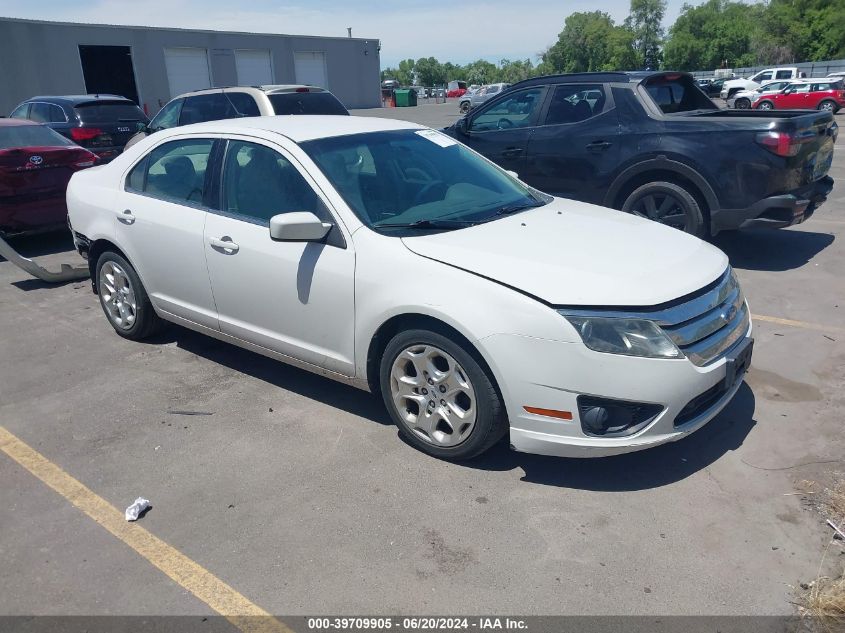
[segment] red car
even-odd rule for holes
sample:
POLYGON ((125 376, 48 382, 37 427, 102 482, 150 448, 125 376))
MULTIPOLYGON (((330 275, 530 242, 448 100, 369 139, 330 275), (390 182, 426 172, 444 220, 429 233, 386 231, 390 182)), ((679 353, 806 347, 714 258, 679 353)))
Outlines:
POLYGON ((836 113, 840 108, 845 107, 845 87, 842 80, 810 80, 803 83, 790 85, 779 93, 761 95, 753 102, 752 107, 763 110, 782 109, 813 109, 824 110, 836 113))
POLYGON ((27 120, 11 119, 0 119, 0 233, 6 234, 23 233, 44 230, 66 226, 67 209, 65 200, 66 188, 71 175, 77 171, 94 165, 97 161, 97 156, 62 136, 45 125, 27 120))

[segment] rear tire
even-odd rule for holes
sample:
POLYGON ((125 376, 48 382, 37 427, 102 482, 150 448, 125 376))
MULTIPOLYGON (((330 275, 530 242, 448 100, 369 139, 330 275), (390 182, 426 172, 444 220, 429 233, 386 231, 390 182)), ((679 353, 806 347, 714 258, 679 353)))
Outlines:
POLYGON ((650 182, 637 188, 626 198, 621 210, 683 231, 704 239, 710 235, 702 210, 695 197, 688 191, 681 186, 671 182, 650 182))
POLYGON ((459 107, 459 111, 462 113, 466 114, 470 109, 470 103, 465 101, 460 103, 459 107))
POLYGON ((835 102, 831 100, 823 100, 817 107, 818 110, 827 111, 832 113, 836 113, 839 108, 835 102))
POLYGON ((734 106, 737 109, 750 109, 751 103, 749 99, 745 98, 740 98, 735 101, 734 106))
POLYGON ((99 257, 95 271, 95 282, 101 306, 107 318, 117 334, 130 340, 143 340, 160 330, 164 322, 155 312, 146 291, 133 267, 120 255, 112 251, 105 251, 99 257))
POLYGON ((507 433, 509 427, 504 405, 491 377, 475 356, 451 338, 430 330, 416 329, 398 333, 387 344, 380 362, 380 386, 385 406, 404 439, 418 449, 435 457, 448 460, 465 460, 473 458, 488 450, 507 433))

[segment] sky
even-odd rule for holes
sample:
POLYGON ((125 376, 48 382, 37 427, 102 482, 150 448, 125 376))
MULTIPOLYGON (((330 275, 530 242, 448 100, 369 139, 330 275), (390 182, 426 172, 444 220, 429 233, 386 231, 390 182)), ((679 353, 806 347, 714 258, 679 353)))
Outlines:
MULTIPOLYGON (((247 0, 94 0, 43 0, 26 4, 19 0, 0 0, 0 16, 74 22, 138 25, 306 35, 345 36, 350 26, 354 37, 377 39, 381 41, 381 67, 396 66, 401 59, 433 56, 440 60, 463 64, 480 58, 495 62, 504 59, 533 59, 555 41, 567 15, 577 11, 603 10, 619 23, 628 15, 629 0, 604 0, 599 3, 588 0, 398 0, 391 2, 362 2, 358 0, 247 0)), ((664 24, 670 25, 680 12, 684 0, 669 0, 664 24)))

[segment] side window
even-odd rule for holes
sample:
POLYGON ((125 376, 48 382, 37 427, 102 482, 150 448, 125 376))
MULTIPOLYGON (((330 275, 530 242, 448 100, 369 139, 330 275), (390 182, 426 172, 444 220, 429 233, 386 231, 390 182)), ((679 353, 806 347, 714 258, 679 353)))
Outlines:
POLYGON ((831 85, 828 83, 821 83, 817 84, 813 84, 811 90, 814 91, 826 91, 831 89, 831 85))
POLYGON ((205 177, 211 151, 214 143, 213 139, 186 139, 162 144, 151 151, 144 160, 135 167, 127 178, 127 188, 145 193, 152 196, 178 202, 202 203, 205 187, 205 177))
POLYGON ((177 99, 168 103, 158 112, 149 125, 150 130, 155 131, 172 128, 178 126, 180 112, 185 99, 177 99))
POLYGON ((778 70, 775 75, 775 79, 788 79, 792 77, 792 71, 790 70, 778 70))
POLYGON ((67 121, 67 119, 64 112, 59 106, 50 104, 49 109, 50 122, 59 122, 63 123, 67 121))
POLYGON ((772 80, 772 71, 766 71, 768 72, 761 73, 751 80, 757 82, 755 83, 760 83, 764 81, 772 80))
POLYGON ((30 103, 25 103, 17 108, 10 114, 10 118, 27 119, 30 107, 30 103))
POLYGON ((318 196, 294 166, 279 153, 265 146, 242 141, 229 141, 224 164, 223 187, 224 211, 263 225, 269 225, 270 218, 278 214, 296 211, 310 211, 322 218, 327 218, 327 212, 318 196))
POLYGON ((533 116, 539 107, 543 91, 542 86, 509 94, 481 112, 472 119, 470 130, 476 132, 528 127, 532 124, 533 116))
POLYGON ((599 84, 591 85, 560 85, 555 88, 545 119, 544 124, 551 125, 572 123, 582 121, 598 114, 603 110, 606 98, 603 86, 599 84))
POLYGON ((31 106, 29 118, 34 121, 42 123, 50 122, 50 104, 39 102, 31 103, 31 106))
POLYGON ((211 93, 187 98, 181 112, 179 120, 180 125, 186 125, 194 123, 224 119, 237 116, 237 114, 227 98, 223 96, 223 93, 211 93))
POLYGON ((805 83, 797 85, 793 91, 795 93, 807 93, 809 92, 811 88, 811 84, 807 83, 805 83))
POLYGON ((496 85, 492 85, 494 86, 490 86, 487 90, 487 94, 491 94, 490 95, 498 93, 500 89, 500 86, 496 85))
POLYGON ((257 104, 254 98, 249 94, 242 92, 227 92, 223 95, 230 100, 230 105, 235 112, 235 116, 260 116, 260 112, 257 104))

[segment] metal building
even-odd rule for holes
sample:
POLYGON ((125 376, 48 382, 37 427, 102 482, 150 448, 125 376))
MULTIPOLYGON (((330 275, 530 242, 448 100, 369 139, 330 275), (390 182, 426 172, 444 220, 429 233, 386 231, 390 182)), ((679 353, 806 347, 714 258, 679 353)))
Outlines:
POLYGON ((349 109, 381 106, 379 76, 379 40, 372 39, 263 34, 165 28, 64 23, 6 18, 0 18, 0 114, 7 116, 20 101, 36 95, 102 93, 119 94, 134 100, 152 116, 172 97, 187 91, 220 86, 298 83, 321 86, 331 90, 349 109))

